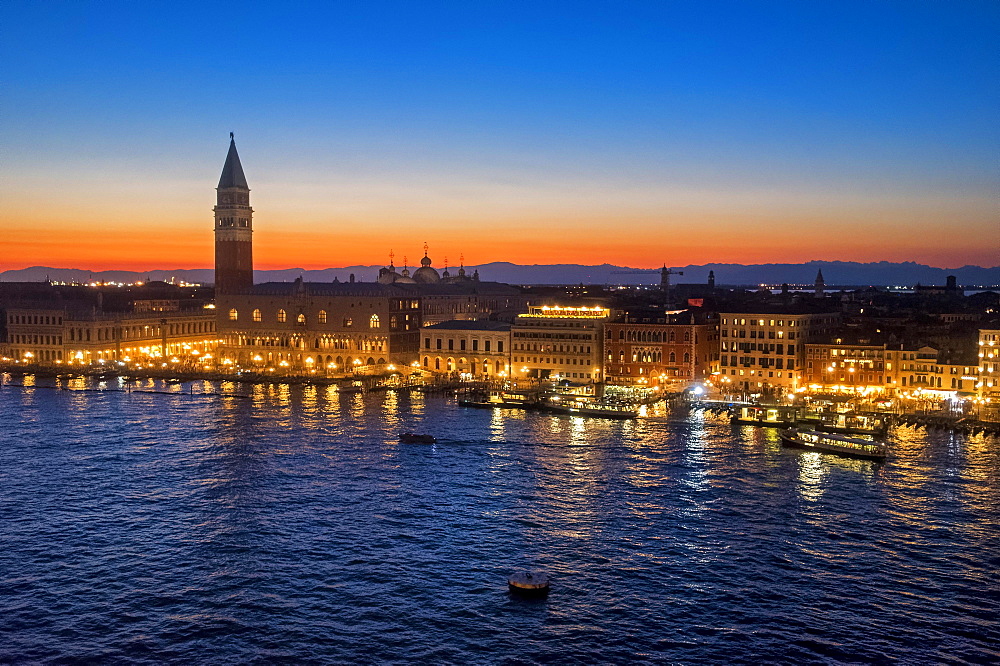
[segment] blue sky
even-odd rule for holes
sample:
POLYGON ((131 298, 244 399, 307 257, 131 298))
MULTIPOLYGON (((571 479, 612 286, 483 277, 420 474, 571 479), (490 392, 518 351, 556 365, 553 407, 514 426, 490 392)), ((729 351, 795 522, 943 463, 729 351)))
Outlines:
MULTIPOLYGON (((234 131, 254 193, 260 237, 272 233, 270 263, 292 265, 305 248, 349 238, 356 263, 375 262, 395 243, 417 253, 424 240, 455 255, 468 245, 479 261, 507 259, 593 261, 601 251, 617 263, 673 262, 909 258, 934 264, 990 263, 984 249, 1000 247, 997 203, 1000 93, 1000 2, 481 3, 296 3, 244 6, 131 3, 7 3, 0 9, 4 162, 0 192, 10 208, 15 231, 53 225, 64 239, 76 220, 104 220, 151 240, 168 224, 193 235, 190 247, 170 250, 189 264, 210 259, 210 226, 202 228, 230 130, 234 131), (550 226, 554 233, 528 252, 476 228, 498 224, 527 232, 550 226), (749 225, 782 236, 782 242, 731 243, 749 225), (646 242, 624 242, 608 230, 631 224, 646 242), (856 237, 864 229, 875 235, 885 257, 856 237), (145 200, 156 213, 137 223, 132 211, 145 200), (967 230, 968 234, 941 233, 947 224, 967 230), (42 194, 54 177, 65 187, 42 194), (568 230, 581 241, 567 244, 568 230)), ((56 238, 6 248, 28 264, 41 262, 61 241, 56 238)), ((346 250, 306 258, 315 266, 347 262, 346 250)))

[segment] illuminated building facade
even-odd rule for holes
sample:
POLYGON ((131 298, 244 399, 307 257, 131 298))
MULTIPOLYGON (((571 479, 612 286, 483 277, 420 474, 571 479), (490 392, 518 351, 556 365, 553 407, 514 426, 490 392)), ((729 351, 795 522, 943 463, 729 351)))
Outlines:
POLYGON ((977 396, 982 405, 985 412, 991 414, 994 419, 1000 416, 1000 329, 983 329, 979 331, 978 348, 979 373, 977 391, 977 396))
POLYGON ((218 343, 214 310, 116 313, 29 309, 7 309, 6 317, 10 354, 14 360, 45 364, 89 364, 108 361, 124 361, 140 364, 173 361, 187 365, 201 363, 212 359, 218 343))
POLYGON ((712 324, 607 323, 605 327, 606 379, 610 384, 648 386, 680 384, 707 379, 711 374, 718 344, 716 327, 712 324))
POLYGON ((839 313, 783 314, 766 313, 719 313, 719 345, 720 349, 719 378, 722 385, 738 390, 751 392, 768 391, 785 392, 794 391, 805 384, 805 344, 824 338, 829 339, 836 329, 840 320, 839 313))
POLYGON ((509 376, 511 325, 503 322, 485 321, 453 320, 426 327, 421 330, 420 368, 436 374, 466 374, 474 377, 485 376, 509 376))
POLYGON ((588 307, 532 306, 527 314, 518 315, 511 329, 511 376, 544 379, 565 379, 582 383, 598 383, 604 380, 603 364, 604 328, 611 315, 610 309, 599 307, 588 307))
POLYGON ((282 369, 332 374, 363 370, 379 370, 391 364, 410 364, 416 357, 420 319, 419 298, 395 287, 373 283, 308 283, 297 280, 293 283, 267 283, 253 286, 246 294, 223 294, 216 299, 223 343, 219 351, 223 364, 246 369, 269 370, 282 369))
POLYGON ((880 393, 890 396, 914 397, 922 392, 942 396, 973 395, 980 370, 974 364, 954 362, 934 347, 924 346, 917 349, 908 349, 900 345, 850 344, 837 341, 830 344, 806 344, 805 383, 812 391, 852 393, 880 393))
POLYGON ((457 319, 480 320, 498 312, 523 312, 525 300, 518 290, 507 285, 479 281, 478 275, 467 278, 461 268, 457 277, 439 275, 426 253, 412 278, 405 267, 401 275, 391 265, 380 272, 379 282, 331 282, 276 282, 253 285, 252 278, 252 211, 249 205, 249 188, 232 139, 217 191, 215 214, 216 268, 216 312, 221 345, 219 352, 221 365, 233 369, 300 374, 380 373, 392 366, 412 365, 420 356, 420 328, 426 324, 457 319))

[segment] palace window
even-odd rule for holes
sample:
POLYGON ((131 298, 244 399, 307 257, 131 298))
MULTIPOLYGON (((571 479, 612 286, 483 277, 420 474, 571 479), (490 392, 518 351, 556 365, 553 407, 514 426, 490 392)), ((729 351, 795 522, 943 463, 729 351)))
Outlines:
POLYGON ((370 319, 370 328, 380 328, 380 322, 379 318, 377 314, 373 314, 370 319))
POLYGON ((318 322, 321 324, 327 324, 327 312, 324 310, 320 310, 318 314, 318 322))
POLYGON ((234 308, 229 311, 229 319, 232 321, 237 321, 238 319, 238 311, 234 308))
POLYGON ((305 324, 306 322, 306 316, 301 313, 297 315, 296 322, 299 324, 305 324))
POLYGON ((261 312, 259 309, 254 309, 252 313, 252 320, 255 322, 260 322, 262 321, 262 317, 261 312))
POLYGON ((279 309, 277 313, 277 321, 280 323, 285 323, 287 320, 287 312, 283 309, 279 309))

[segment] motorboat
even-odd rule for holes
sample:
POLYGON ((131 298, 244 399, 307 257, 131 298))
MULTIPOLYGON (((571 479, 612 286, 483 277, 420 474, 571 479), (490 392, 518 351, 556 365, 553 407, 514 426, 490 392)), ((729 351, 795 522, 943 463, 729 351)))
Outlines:
POLYGON ((559 401, 550 399, 544 403, 545 411, 558 414, 617 419, 631 419, 638 417, 638 412, 624 405, 596 402, 574 401, 559 401))
POLYGON ((437 442, 436 438, 430 435, 408 432, 399 434, 399 442, 404 443, 429 444, 433 444, 437 442))
POLYGON ((780 431, 779 435, 783 445, 855 458, 881 461, 886 459, 888 447, 885 443, 859 438, 813 430, 804 430, 796 428, 791 428, 780 431))

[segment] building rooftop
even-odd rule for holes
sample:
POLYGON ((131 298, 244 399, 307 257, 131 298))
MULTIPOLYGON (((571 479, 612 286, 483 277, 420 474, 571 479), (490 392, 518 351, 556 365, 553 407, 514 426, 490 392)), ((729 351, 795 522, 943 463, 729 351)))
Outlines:
POLYGON ((470 295, 487 294, 515 295, 520 293, 517 289, 503 283, 487 282, 438 283, 430 284, 397 283, 383 284, 375 282, 305 282, 297 280, 292 282, 269 282, 254 285, 248 292, 253 295, 289 296, 298 293, 302 295, 346 296, 392 297, 407 298, 425 296, 470 295))
POLYGON ((511 323, 487 320, 450 320, 426 327, 426 329, 449 330, 488 331, 495 332, 504 332, 509 331, 511 327, 511 323))

